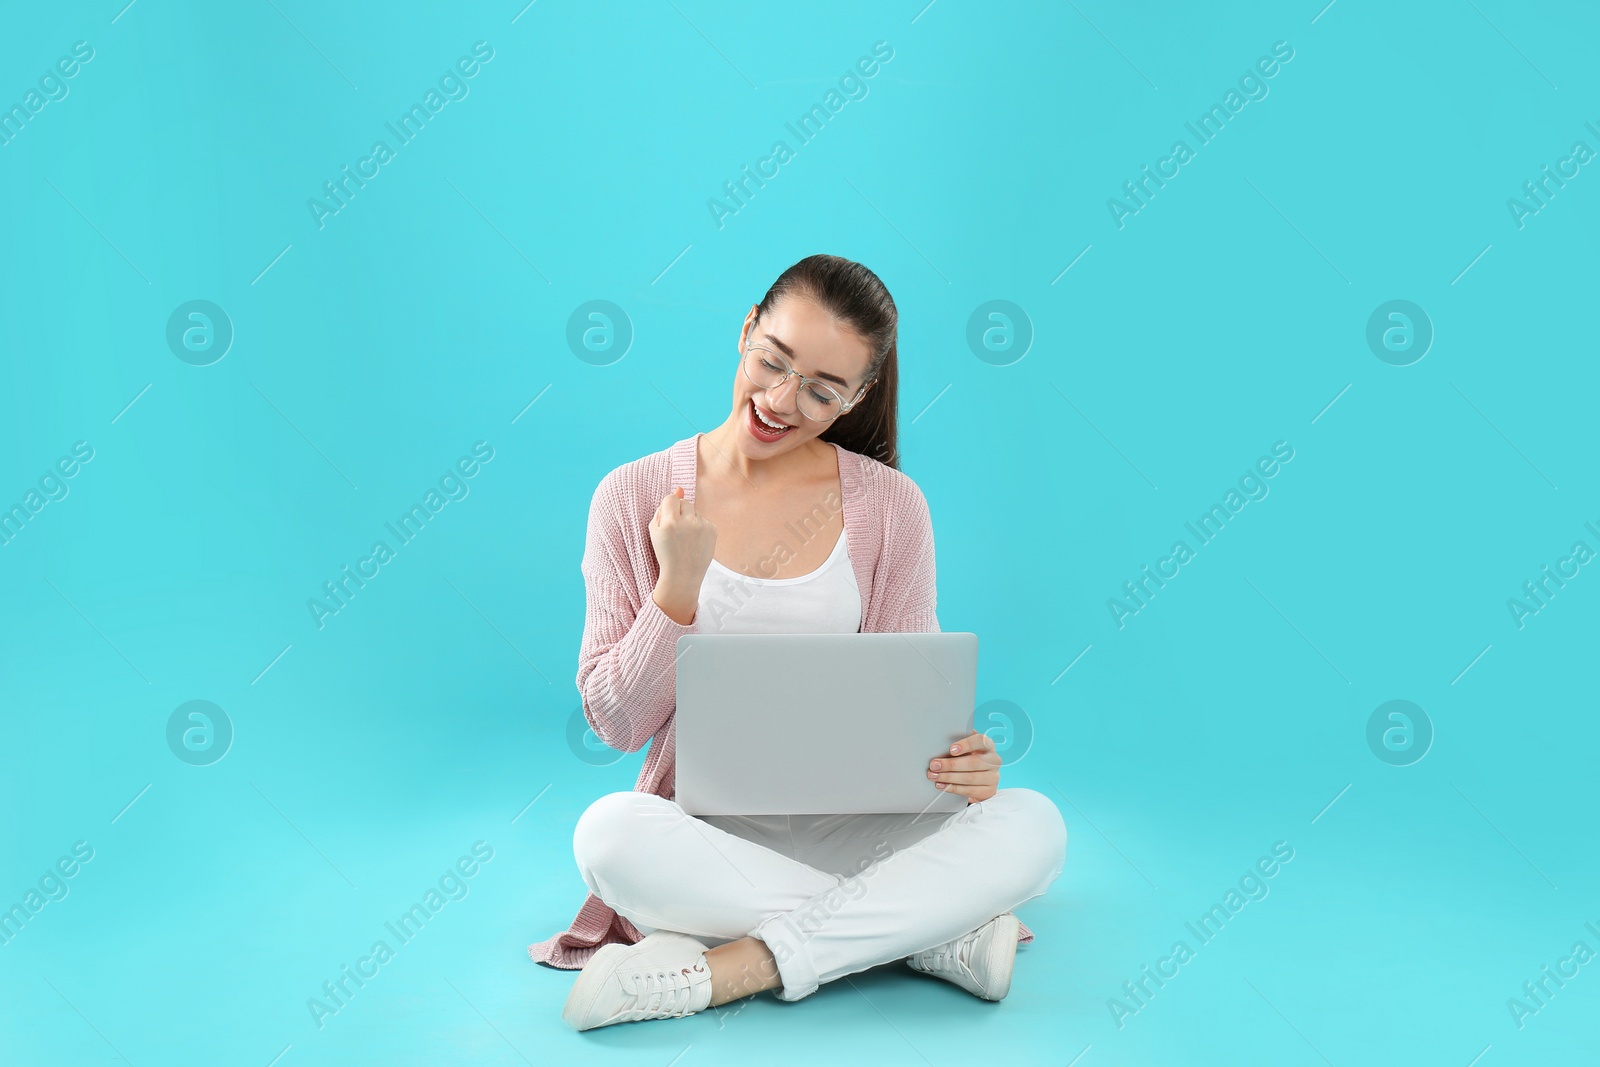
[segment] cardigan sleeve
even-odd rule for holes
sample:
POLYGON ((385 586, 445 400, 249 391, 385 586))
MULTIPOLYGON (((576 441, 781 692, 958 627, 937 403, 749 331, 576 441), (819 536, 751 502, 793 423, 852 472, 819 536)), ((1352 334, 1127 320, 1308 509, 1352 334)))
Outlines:
POLYGON ((582 570, 586 596, 586 612, 576 679, 587 721, 604 744, 624 752, 638 751, 662 728, 675 709, 675 670, 677 638, 697 631, 698 618, 689 624, 678 623, 660 609, 650 594, 641 598, 636 590, 651 583, 639 580, 650 573, 654 550, 648 541, 631 549, 624 525, 627 510, 614 479, 603 480, 591 504, 582 570))
POLYGON ((903 601, 897 620, 889 629, 898 632, 940 632, 936 611, 937 598, 934 538, 930 512, 925 497, 915 483, 906 478, 902 483, 910 498, 901 507, 903 517, 895 533, 895 544, 898 549, 896 563, 904 568, 903 601))

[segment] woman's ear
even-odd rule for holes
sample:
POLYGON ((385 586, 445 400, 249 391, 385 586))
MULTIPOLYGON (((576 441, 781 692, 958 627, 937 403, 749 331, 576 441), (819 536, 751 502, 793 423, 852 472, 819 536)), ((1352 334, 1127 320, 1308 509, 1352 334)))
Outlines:
POLYGON ((742 352, 748 337, 749 332, 758 318, 758 305, 753 304, 748 312, 740 333, 738 348, 742 352))

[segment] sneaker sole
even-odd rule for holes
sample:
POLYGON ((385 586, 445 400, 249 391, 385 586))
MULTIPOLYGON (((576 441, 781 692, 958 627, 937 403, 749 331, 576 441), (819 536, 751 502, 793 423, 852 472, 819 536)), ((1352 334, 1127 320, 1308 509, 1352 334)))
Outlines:
POLYGON ((992 995, 984 995, 983 999, 998 1001, 1008 996, 1014 965, 1020 921, 1013 915, 1008 913, 995 918, 986 961, 986 973, 991 975, 1002 974, 1004 978, 992 995))

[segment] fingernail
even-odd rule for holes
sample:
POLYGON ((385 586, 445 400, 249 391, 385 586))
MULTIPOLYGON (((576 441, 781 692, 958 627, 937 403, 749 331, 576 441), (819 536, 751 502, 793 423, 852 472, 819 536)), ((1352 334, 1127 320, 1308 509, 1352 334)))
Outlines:
POLYGON ((941 767, 941 762, 937 760, 934 760, 931 765, 933 770, 939 770, 941 767))
POLYGON ((960 745, 951 745, 951 754, 958 754, 960 750, 960 745))

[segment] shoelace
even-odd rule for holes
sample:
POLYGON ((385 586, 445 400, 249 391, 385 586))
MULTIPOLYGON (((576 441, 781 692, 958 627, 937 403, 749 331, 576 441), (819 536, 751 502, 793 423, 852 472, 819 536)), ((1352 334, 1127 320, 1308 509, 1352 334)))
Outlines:
POLYGON ((971 944, 976 940, 976 933, 972 933, 928 951, 924 965, 932 969, 973 975, 967 961, 971 944))
POLYGON ((692 1013, 689 1006, 692 1002, 696 976, 704 972, 704 964, 697 963, 691 967, 684 967, 676 971, 636 971, 622 977, 623 990, 639 1000, 638 1006, 620 1011, 614 1021, 636 1021, 666 1017, 682 1017, 692 1013))

